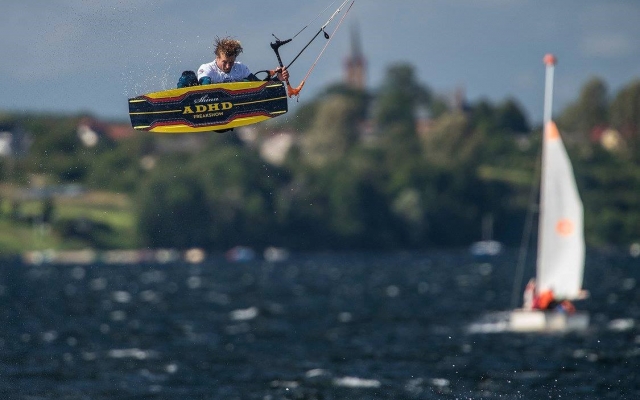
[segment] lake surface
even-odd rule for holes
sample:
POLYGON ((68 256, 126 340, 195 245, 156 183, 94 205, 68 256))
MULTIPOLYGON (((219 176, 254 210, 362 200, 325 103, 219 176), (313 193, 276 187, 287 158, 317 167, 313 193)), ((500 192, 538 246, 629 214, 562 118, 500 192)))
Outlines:
POLYGON ((0 399, 310 399, 639 399, 640 391, 640 261, 625 254, 592 253, 587 256, 585 284, 592 297, 576 305, 591 312, 591 327, 587 332, 562 335, 518 334, 503 332, 472 334, 467 328, 485 312, 510 309, 517 253, 509 251, 489 260, 473 259, 466 250, 389 254, 355 253, 293 254, 286 261, 231 263, 221 256, 208 258, 199 264, 180 261, 162 263, 63 265, 28 265, 18 261, 3 261, 0 268, 0 399))

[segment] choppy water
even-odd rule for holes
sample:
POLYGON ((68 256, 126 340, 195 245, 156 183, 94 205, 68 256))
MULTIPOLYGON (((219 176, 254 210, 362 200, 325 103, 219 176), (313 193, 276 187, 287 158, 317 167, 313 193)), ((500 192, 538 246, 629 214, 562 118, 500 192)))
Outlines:
POLYGON ((485 311, 509 309, 516 255, 509 252, 487 263, 475 261, 465 251, 388 254, 295 254, 281 264, 258 261, 232 264, 219 257, 196 264, 189 263, 117 265, 22 265, 18 262, 4 262, 0 269, 0 399, 500 399, 570 398, 575 399, 640 399, 640 262, 625 255, 589 254, 585 284, 593 296, 578 306, 591 311, 592 327, 587 333, 563 335, 528 335, 508 333, 469 334, 465 327, 485 311))

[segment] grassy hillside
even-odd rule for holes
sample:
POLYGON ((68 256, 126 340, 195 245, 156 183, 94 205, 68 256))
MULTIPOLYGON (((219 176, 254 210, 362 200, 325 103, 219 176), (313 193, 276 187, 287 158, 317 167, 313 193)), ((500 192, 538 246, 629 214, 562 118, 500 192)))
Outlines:
POLYGON ((105 192, 88 192, 73 196, 53 196, 49 198, 35 198, 26 196, 23 188, 4 185, 0 187, 0 254, 7 255, 32 250, 57 249, 58 250, 90 248, 128 248, 136 243, 135 224, 135 216, 131 202, 127 195, 105 192))

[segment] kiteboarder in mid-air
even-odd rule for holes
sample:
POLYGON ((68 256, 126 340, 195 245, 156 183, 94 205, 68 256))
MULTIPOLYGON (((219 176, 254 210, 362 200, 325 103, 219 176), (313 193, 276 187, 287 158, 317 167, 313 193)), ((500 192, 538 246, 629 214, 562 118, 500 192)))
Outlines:
MULTIPOLYGON (((139 95, 129 99, 129 114, 133 129, 162 133, 225 132, 237 127, 253 124, 285 114, 288 110, 287 97, 298 97, 302 87, 356 0, 344 0, 341 4, 295 57, 285 67, 279 52, 280 48, 291 41, 307 28, 309 23, 290 39, 282 40, 273 35, 276 40, 270 44, 278 60, 279 65, 276 69, 253 72, 245 65, 235 60, 243 50, 240 41, 229 37, 215 37, 215 59, 200 66, 197 73, 192 70, 184 71, 178 80, 177 89, 171 89, 139 95), (290 86, 288 69, 317 37, 322 35, 327 40, 303 79, 297 87, 290 86), (344 12, 331 35, 324 30, 344 8, 344 12), (261 73, 266 73, 266 78, 262 79, 261 73)), ((328 9, 330 5, 315 18, 328 9)))
MULTIPOLYGON (((198 68, 197 75, 192 71, 184 71, 178 81, 178 88, 190 86, 215 84, 245 81, 257 81, 259 80, 250 70, 246 65, 236 60, 237 57, 243 50, 241 43, 237 40, 230 37, 216 37, 214 43, 215 51, 214 49, 215 58, 213 61, 203 64, 198 68)), ((267 76, 266 80, 274 78, 281 81, 288 81, 289 74, 285 67, 278 67, 267 76)), ((234 129, 232 128, 216 130, 216 132, 226 132, 234 129)))

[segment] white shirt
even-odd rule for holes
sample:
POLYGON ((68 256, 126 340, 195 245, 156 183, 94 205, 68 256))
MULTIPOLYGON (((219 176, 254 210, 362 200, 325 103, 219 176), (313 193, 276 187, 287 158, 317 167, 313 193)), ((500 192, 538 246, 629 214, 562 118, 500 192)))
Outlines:
POLYGON ((241 81, 250 75, 251 73, 247 66, 239 62, 235 62, 230 72, 226 73, 219 68, 218 67, 215 61, 203 64, 199 68, 197 74, 198 80, 206 76, 210 77, 212 83, 221 83, 241 81))

